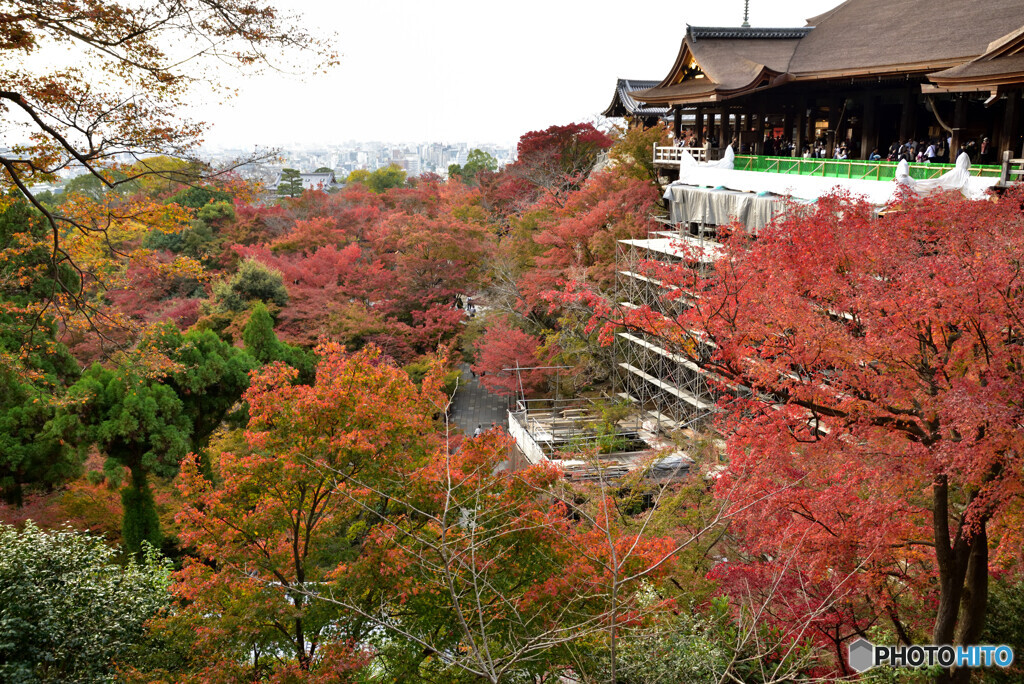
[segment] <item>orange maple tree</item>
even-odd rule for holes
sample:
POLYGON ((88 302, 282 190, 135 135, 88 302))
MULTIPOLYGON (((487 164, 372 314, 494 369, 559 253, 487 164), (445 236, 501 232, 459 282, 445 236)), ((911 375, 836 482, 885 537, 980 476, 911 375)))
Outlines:
POLYGON ((206 676, 267 676, 286 682, 295 669, 332 680, 339 650, 356 670, 362 661, 352 643, 367 638, 367 627, 316 596, 331 591, 364 605, 377 597, 373 585, 340 582, 332 576, 339 564, 357 554, 374 513, 365 507, 383 505, 361 482, 376 482, 406 471, 423 461, 434 429, 432 416, 441 400, 430 378, 418 389, 401 369, 384 362, 372 346, 350 356, 334 343, 318 348, 320 360, 314 385, 293 385, 297 371, 281 364, 271 364, 255 375, 246 396, 251 415, 241 448, 221 453, 215 468, 217 485, 206 479, 194 459, 183 460, 179 488, 186 504, 178 517, 181 540, 197 550, 178 575, 174 588, 184 605, 177 619, 196 625, 199 652, 207 654, 200 666, 206 676))

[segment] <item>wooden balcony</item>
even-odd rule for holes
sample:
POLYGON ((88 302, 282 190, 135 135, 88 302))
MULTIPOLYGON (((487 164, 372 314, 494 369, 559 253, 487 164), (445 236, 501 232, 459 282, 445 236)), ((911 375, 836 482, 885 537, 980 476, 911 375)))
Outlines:
POLYGON ((681 161, 684 151, 688 152, 699 162, 703 162, 709 159, 716 159, 720 157, 720 150, 710 150, 710 158, 708 149, 703 147, 693 147, 661 146, 655 145, 653 149, 653 159, 655 166, 677 167, 681 161))
POLYGON ((1012 159, 1009 151, 1005 151, 1003 155, 1003 161, 1000 174, 1000 186, 1005 187, 1013 183, 1024 182, 1024 159, 1012 159))

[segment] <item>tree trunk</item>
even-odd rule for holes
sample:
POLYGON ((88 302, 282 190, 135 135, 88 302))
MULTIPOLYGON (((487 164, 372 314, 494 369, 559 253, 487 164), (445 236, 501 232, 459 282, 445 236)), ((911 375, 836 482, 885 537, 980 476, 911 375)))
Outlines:
POLYGON ((968 547, 959 528, 955 540, 950 539, 948 500, 948 478, 944 475, 938 475, 933 482, 933 526, 940 589, 939 600, 932 640, 934 644, 950 644, 953 640, 966 571, 968 547))
MULTIPOLYGON (((945 475, 939 475, 933 483, 933 519, 940 592, 932 643, 938 645, 975 645, 983 630, 988 594, 988 560, 986 518, 981 519, 974 530, 966 529, 965 521, 961 519, 954 539, 950 539, 948 508, 948 482, 945 475)), ((942 684, 966 684, 970 679, 969 667, 945 671, 937 680, 942 684)))
MULTIPOLYGON (((987 531, 983 520, 979 529, 972 537, 968 564, 955 637, 955 643, 965 645, 977 644, 983 631, 986 614, 988 593, 988 562, 987 531)), ((970 680, 970 668, 961 668, 952 670, 949 681, 958 684, 967 684, 970 680)))
POLYGON ((16 478, 12 478, 11 482, 3 488, 2 499, 7 504, 19 508, 23 507, 23 491, 21 483, 16 478))
POLYGON ((121 490, 123 514, 122 525, 122 538, 127 550, 137 555, 142 554, 142 541, 148 542, 156 548, 160 547, 162 540, 159 518, 157 513, 153 496, 148 484, 146 471, 140 466, 130 467, 131 476, 129 485, 121 490))

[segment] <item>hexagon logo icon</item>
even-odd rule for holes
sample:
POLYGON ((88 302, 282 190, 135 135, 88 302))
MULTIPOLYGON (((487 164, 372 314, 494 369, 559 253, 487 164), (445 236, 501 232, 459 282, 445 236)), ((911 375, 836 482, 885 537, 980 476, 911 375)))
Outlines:
POLYGON ((851 668, 859 673, 865 672, 874 666, 874 647, 872 643, 862 638, 860 638, 849 644, 848 649, 848 661, 851 668))

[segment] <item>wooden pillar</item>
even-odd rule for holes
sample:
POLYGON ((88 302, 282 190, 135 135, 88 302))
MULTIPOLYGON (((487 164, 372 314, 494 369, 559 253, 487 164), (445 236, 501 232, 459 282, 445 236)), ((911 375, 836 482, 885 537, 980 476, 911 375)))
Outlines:
POLYGON ((1010 150, 1011 158, 1019 158, 1024 155, 1024 151, 1016 144, 1021 132, 1021 91, 1012 91, 1007 94, 1005 101, 1004 115, 1001 130, 1001 139, 1000 146, 997 151, 996 159, 1002 159, 1002 151, 1010 150))
POLYGON ((860 156, 861 159, 868 159, 872 151, 878 147, 878 135, 876 114, 878 106, 878 98, 867 94, 864 98, 864 109, 862 119, 861 143, 860 156))
POLYGON ((813 149, 816 142, 816 122, 818 115, 817 105, 816 101, 812 101, 809 110, 809 115, 807 121, 807 133, 808 145, 813 149))
POLYGON ((794 117, 794 113, 790 107, 787 107, 784 113, 783 122, 783 138, 788 138, 792 141, 794 137, 793 132, 794 125, 793 123, 794 117))
POLYGON ((837 137, 837 129, 840 123, 839 119, 840 113, 839 97, 832 96, 829 101, 828 128, 827 132, 826 155, 829 159, 835 156, 837 137))
POLYGON ((710 111, 707 116, 707 136, 709 140, 716 137, 716 111, 710 111))
POLYGON ((673 105, 673 112, 674 116, 673 125, 673 130, 674 138, 677 139, 681 136, 682 109, 680 105, 673 105))
POLYGON ((956 95, 954 115, 952 127, 952 139, 950 145, 950 163, 955 163, 956 159, 959 155, 961 148, 966 141, 966 129, 967 99, 962 95, 956 95))
POLYGON ((762 155, 765 153, 764 148, 764 140, 765 136, 764 123, 765 114, 763 106, 759 108, 759 112, 756 116, 755 125, 755 139, 754 154, 758 155, 762 155))
POLYGON ((807 103, 804 98, 798 103, 797 118, 797 122, 794 141, 794 157, 802 157, 804 146, 808 144, 807 134, 808 120, 807 103))
POLYGON ((917 98, 916 94, 912 88, 908 88, 903 93, 901 99, 902 108, 899 137, 900 137, 900 144, 906 142, 916 136, 917 114, 917 98))
POLYGON ((720 142, 719 148, 723 150, 731 143, 732 137, 732 127, 730 119, 730 114, 727 108, 722 108, 722 120, 720 142))
POLYGON ((698 105, 696 108, 695 121, 697 140, 697 145, 702 146, 705 138, 704 131, 704 112, 703 107, 698 105))

